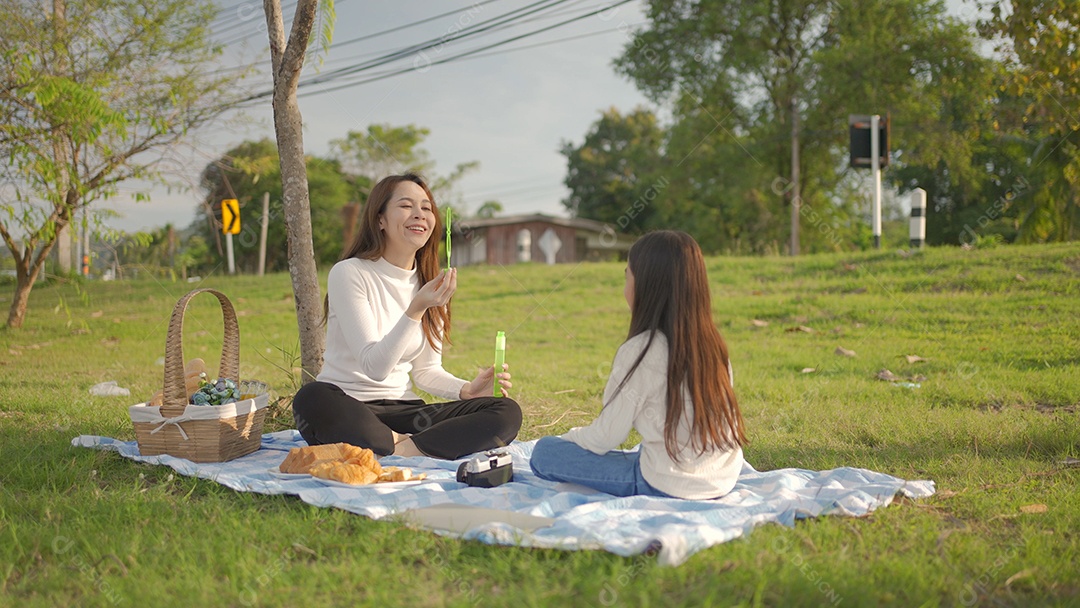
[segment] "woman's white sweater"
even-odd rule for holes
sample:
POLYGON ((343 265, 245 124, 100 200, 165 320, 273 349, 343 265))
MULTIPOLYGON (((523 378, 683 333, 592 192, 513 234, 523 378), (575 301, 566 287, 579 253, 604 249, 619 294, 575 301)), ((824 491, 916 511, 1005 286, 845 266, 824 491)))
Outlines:
POLYGON ((385 399, 418 399, 412 391, 413 383, 419 388, 441 398, 458 400, 461 389, 467 382, 443 370, 441 354, 433 349, 424 337, 420 321, 411 319, 405 312, 421 286, 416 270, 404 270, 381 258, 376 261, 352 258, 336 263, 329 273, 327 290, 329 303, 326 344, 323 367, 316 380, 334 383, 352 397, 361 401, 385 399))

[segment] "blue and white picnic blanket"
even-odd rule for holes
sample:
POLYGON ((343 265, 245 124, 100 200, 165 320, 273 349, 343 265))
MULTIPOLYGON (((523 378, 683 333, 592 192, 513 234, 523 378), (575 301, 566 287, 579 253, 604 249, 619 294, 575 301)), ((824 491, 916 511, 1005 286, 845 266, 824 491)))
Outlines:
POLYGON ((379 459, 384 466, 403 466, 427 474, 427 481, 348 487, 310 477, 282 476, 276 469, 290 449, 307 445, 295 430, 263 435, 261 450, 230 462, 201 464, 170 456, 141 456, 136 443, 85 434, 71 440, 74 446, 111 450, 136 461, 169 466, 181 474, 213 480, 237 491, 296 495, 305 502, 319 507, 335 507, 375 519, 397 517, 444 534, 487 543, 572 550, 602 549, 625 557, 659 549, 659 563, 677 566, 702 549, 746 535, 756 526, 770 522, 792 527, 796 519, 830 515, 860 516, 891 503, 896 493, 912 498, 925 498, 935 493, 934 481, 907 481, 882 473, 847 467, 823 471, 788 469, 760 472, 745 462, 735 489, 721 499, 702 501, 647 497, 615 497, 580 486, 543 481, 531 472, 529 461, 535 441, 512 443, 508 450, 513 455, 514 481, 493 489, 470 488, 454 479, 459 462, 419 457, 406 458, 391 456, 379 459), (466 505, 476 508, 473 518, 457 516, 457 523, 448 526, 446 514, 468 512, 466 505))

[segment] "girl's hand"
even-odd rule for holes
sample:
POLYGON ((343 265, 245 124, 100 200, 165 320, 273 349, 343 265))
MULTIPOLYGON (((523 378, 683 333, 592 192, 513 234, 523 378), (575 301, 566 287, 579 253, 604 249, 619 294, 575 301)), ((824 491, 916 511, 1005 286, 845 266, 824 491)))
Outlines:
POLYGON ((420 320, 427 309, 446 305, 454 294, 456 290, 456 267, 447 271, 443 271, 433 279, 425 284, 413 299, 405 313, 414 320, 420 320))
MULTIPOLYGON (((476 378, 462 387, 459 394, 461 399, 469 399, 489 396, 493 396, 494 380, 495 376, 494 371, 494 365, 480 370, 476 378)), ((511 375, 508 371, 509 364, 503 363, 503 372, 497 374, 497 376, 503 398, 509 396, 508 390, 512 388, 511 375)))

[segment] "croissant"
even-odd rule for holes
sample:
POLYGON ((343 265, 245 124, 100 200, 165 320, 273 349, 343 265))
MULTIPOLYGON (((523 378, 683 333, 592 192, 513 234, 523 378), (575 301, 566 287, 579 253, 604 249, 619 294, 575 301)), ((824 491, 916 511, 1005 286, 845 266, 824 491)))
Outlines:
POLYGON ((376 483, 422 480, 427 476, 423 474, 416 475, 409 468, 393 467, 383 468, 372 450, 343 443, 337 443, 297 448, 293 448, 278 468, 283 473, 309 474, 315 477, 357 485, 376 483))
POLYGON ((376 475, 380 475, 383 471, 381 465, 375 457, 373 451, 345 444, 344 455, 343 461, 350 464, 355 464, 373 471, 376 475))
POLYGON ((364 485, 374 482, 379 476, 370 469, 356 464, 350 464, 339 461, 326 461, 313 466, 310 470, 311 475, 325 479, 356 485, 364 485))

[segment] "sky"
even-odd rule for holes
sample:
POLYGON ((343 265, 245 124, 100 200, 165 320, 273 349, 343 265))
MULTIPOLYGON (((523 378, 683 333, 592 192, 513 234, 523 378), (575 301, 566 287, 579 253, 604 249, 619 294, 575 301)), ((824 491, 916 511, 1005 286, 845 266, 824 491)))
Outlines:
MULTIPOLYGON (((581 143, 587 130, 605 108, 615 107, 624 112, 648 103, 629 81, 615 74, 611 64, 628 41, 627 31, 644 22, 639 0, 491 51, 492 56, 428 66, 415 53, 393 67, 420 68, 390 79, 300 98, 306 152, 321 157, 330 153, 329 141, 376 123, 398 126, 413 124, 431 130, 422 146, 435 162, 434 173, 448 175, 459 162, 479 161, 480 166, 460 181, 456 193, 471 212, 487 200, 499 200, 505 215, 537 212, 564 216, 566 160, 558 151, 565 140, 581 143), (581 38, 515 51, 504 50, 577 36, 581 38)), ((323 72, 359 62, 371 56, 442 36, 530 4, 523 1, 338 0, 334 42, 324 59, 323 72), (450 16, 351 45, 341 43, 447 12, 450 16)), ((206 164, 243 140, 275 136, 269 99, 245 111, 244 121, 200 131, 178 178, 179 188, 151 188, 151 202, 134 202, 132 193, 147 186, 130 183, 105 204, 123 216, 106 221, 113 228, 129 232, 163 226, 167 221, 184 228, 191 222, 204 192, 191 188, 206 164)), ((262 73, 248 84, 258 90, 268 89, 268 55, 261 1, 219 0, 224 7, 215 23, 216 39, 229 44, 221 67, 239 64, 245 58, 258 58, 262 73)), ((570 0, 544 14, 557 14, 480 37, 474 42, 458 41, 424 51, 428 62, 544 27, 611 5, 614 0, 570 0)), ((284 0, 286 15, 291 15, 293 0, 284 0)), ((310 64, 303 74, 315 74, 310 64)))
MULTIPOLYGON (((505 215, 537 212, 564 217, 566 159, 558 152, 564 142, 579 144, 603 110, 613 107, 624 113, 642 105, 660 113, 628 80, 616 74, 611 64, 629 41, 629 32, 645 24, 643 0, 636 0, 490 51, 492 56, 428 65, 457 53, 526 33, 614 4, 618 0, 569 0, 536 15, 532 21, 477 37, 475 41, 457 41, 407 56, 390 67, 417 68, 398 76, 330 92, 316 86, 301 90, 300 106, 304 119, 305 151, 321 157, 330 153, 330 141, 372 124, 415 125, 431 130, 422 146, 435 163, 434 172, 444 176, 462 162, 479 161, 479 167, 460 181, 455 193, 470 213, 487 200, 499 200, 505 215)), ((324 56, 321 74, 421 42, 436 39, 537 3, 533 0, 337 0, 333 45, 324 56), (443 17, 364 40, 357 40, 446 13, 443 17)), ((275 136, 268 98, 243 111, 242 118, 196 133, 191 147, 181 155, 183 165, 171 179, 179 188, 128 184, 104 205, 120 214, 106 222, 110 227, 127 232, 152 229, 170 223, 182 228, 189 225, 204 194, 196 186, 204 166, 241 141, 275 136), (135 202, 133 193, 149 189, 151 202, 135 202)), ((227 45, 220 68, 256 61, 261 72, 241 85, 258 91, 269 89, 269 58, 261 0, 218 0, 221 10, 213 25, 215 40, 227 45)), ((949 13, 968 19, 972 8, 961 0, 948 0, 949 13)), ((287 31, 295 0, 283 0, 287 31)), ((317 73, 309 63, 303 76, 317 73)))

